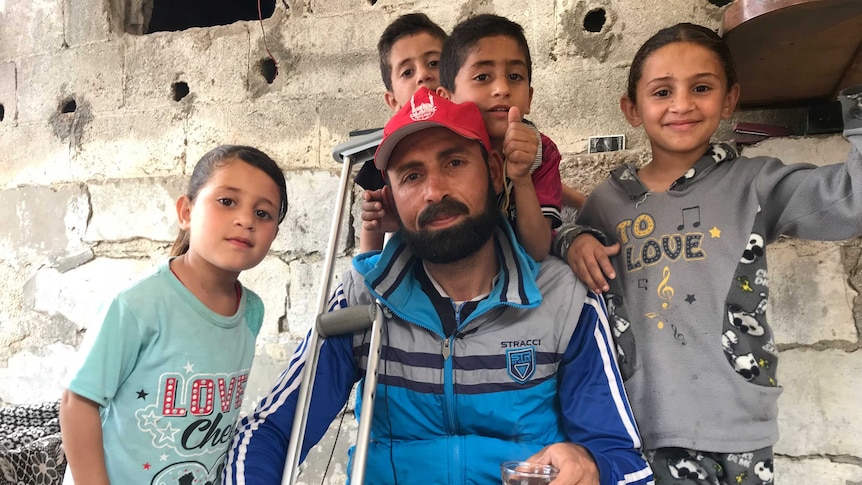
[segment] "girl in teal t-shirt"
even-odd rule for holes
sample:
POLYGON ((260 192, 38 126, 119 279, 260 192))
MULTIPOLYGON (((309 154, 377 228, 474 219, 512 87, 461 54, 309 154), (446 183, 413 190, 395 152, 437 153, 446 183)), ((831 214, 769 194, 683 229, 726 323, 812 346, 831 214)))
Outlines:
POLYGON ((272 159, 258 149, 244 146, 221 146, 205 154, 194 168, 187 194, 178 198, 176 205, 180 231, 170 256, 154 273, 120 292, 102 311, 100 327, 89 329, 80 364, 75 370, 63 394, 60 409, 61 431, 71 476, 78 483, 94 484, 219 483, 224 459, 242 403, 243 395, 254 355, 254 343, 263 319, 263 305, 259 297, 238 283, 239 272, 255 267, 267 254, 287 210, 286 186, 283 173, 272 159))

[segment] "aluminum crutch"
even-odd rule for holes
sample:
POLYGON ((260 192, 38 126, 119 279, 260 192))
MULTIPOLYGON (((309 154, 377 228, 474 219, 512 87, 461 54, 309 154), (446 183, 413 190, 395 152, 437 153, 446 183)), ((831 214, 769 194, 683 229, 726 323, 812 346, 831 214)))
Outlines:
POLYGON ((348 192, 351 188, 350 181, 352 164, 362 164, 373 159, 377 147, 382 139, 382 129, 355 137, 333 148, 333 157, 338 162, 343 163, 336 206, 321 281, 317 320, 309 335, 309 348, 303 372, 281 485, 294 485, 298 474, 298 467, 307 421, 320 347, 326 336, 357 331, 367 328, 373 321, 362 401, 356 447, 354 453, 351 481, 354 485, 361 485, 363 481, 371 426, 382 330, 383 314, 379 307, 379 301, 369 307, 348 308, 328 313, 326 307, 331 291, 331 282, 337 245, 339 239, 348 192))

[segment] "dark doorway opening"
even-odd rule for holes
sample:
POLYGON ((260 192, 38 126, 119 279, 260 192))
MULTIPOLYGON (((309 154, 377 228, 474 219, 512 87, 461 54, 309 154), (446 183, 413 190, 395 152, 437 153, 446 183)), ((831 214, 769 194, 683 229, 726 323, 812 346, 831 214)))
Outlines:
POLYGON ((275 8, 275 0, 155 0, 151 17, 148 28, 148 33, 164 31, 179 31, 194 27, 206 27, 231 24, 237 21, 245 21, 271 17, 275 8), (260 17, 257 9, 260 4, 260 17))

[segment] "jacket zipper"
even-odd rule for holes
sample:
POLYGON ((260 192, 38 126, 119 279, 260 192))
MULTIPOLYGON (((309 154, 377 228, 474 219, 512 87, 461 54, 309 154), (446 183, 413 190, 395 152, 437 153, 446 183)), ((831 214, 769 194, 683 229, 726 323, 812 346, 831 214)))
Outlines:
POLYGON ((452 345, 458 329, 461 323, 460 311, 463 305, 456 306, 453 302, 453 307, 455 319, 455 330, 452 335, 445 339, 443 343, 444 369, 444 401, 445 405, 444 414, 450 435, 452 459, 452 471, 453 483, 463 483, 463 478, 461 474, 462 467, 460 450, 461 446, 461 442, 458 432, 458 427, 456 418, 454 384, 453 365, 453 359, 451 358, 452 345))

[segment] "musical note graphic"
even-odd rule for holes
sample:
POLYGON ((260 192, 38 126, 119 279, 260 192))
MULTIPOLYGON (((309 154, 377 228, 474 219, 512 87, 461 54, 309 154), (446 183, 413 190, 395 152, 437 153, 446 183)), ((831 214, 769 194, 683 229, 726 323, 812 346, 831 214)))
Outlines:
POLYGON ((680 333, 677 328, 674 324, 670 324, 674 334, 674 338, 681 343, 681 345, 685 346, 686 345, 685 336, 681 333, 680 333))
POLYGON ((700 218, 700 213, 699 206, 690 207, 682 209, 682 217, 683 223, 676 228, 680 231, 686 227, 686 221, 689 220, 689 221, 693 219, 694 221, 691 225, 695 228, 699 227, 701 223, 700 218))
POLYGON ((672 298, 673 298, 675 291, 668 283, 670 276, 670 272, 669 267, 665 266, 663 269, 663 278, 659 285, 657 289, 657 293, 659 297, 663 300, 662 307, 663 309, 667 309, 670 307, 672 298))
MULTIPOLYGON (((643 315, 648 318, 653 319, 657 318, 660 314, 653 312, 649 312, 643 315)), ((664 323, 663 322, 659 320, 657 323, 657 327, 658 329, 662 329, 664 327, 664 323)))

